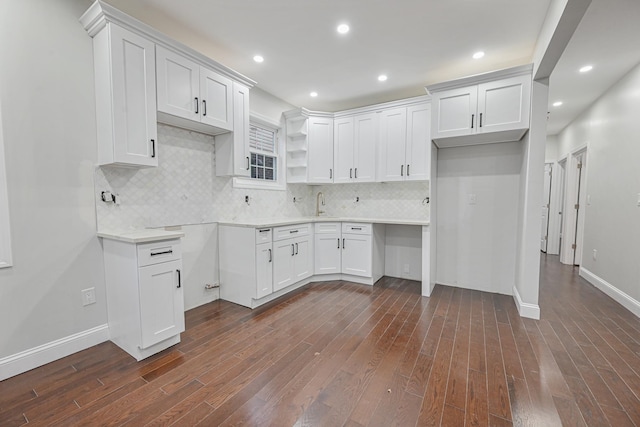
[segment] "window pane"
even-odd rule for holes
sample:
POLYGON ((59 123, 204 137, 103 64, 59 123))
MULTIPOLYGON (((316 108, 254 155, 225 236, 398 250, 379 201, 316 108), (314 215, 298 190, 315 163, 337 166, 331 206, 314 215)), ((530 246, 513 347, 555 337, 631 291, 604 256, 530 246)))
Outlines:
POLYGON ((264 179, 264 169, 260 168, 257 168, 257 178, 260 179, 264 179))
POLYGON ((264 166, 264 156, 262 155, 258 155, 256 156, 257 158, 256 165, 260 166, 264 166))
POLYGON ((251 153, 251 162, 252 164, 256 164, 256 155, 255 153, 251 153))
POLYGON ((252 166, 251 169, 251 178, 257 178, 257 168, 254 166, 252 166))
POLYGON ((273 157, 265 156, 265 166, 271 168, 275 167, 274 166, 274 159, 273 157))
POLYGON ((265 169, 265 179, 268 180, 274 180, 274 176, 273 171, 274 173, 273 169, 265 169))

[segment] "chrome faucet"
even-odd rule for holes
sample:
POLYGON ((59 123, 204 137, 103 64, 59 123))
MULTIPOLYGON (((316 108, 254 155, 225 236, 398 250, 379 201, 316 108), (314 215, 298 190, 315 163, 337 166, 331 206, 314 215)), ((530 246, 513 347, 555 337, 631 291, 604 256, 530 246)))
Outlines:
POLYGON ((322 192, 318 192, 317 197, 316 212, 316 216, 320 216, 320 215, 325 213, 325 211, 321 210, 320 207, 325 205, 325 200, 324 195, 322 192))

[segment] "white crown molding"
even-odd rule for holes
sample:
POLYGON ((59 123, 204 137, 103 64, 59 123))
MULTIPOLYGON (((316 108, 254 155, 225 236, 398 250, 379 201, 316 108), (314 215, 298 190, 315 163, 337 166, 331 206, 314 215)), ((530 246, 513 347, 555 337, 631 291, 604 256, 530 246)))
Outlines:
POLYGON ((533 69, 533 64, 528 64, 520 66, 494 71, 470 76, 454 80, 449 81, 426 86, 425 89, 428 94, 432 94, 436 92, 465 87, 493 81, 513 77, 524 75, 531 74, 533 69))
POLYGON ((155 43, 173 51, 205 67, 210 68, 223 75, 251 87, 256 85, 255 81, 177 41, 169 37, 150 26, 130 16, 110 5, 100 0, 96 0, 85 13, 78 19, 92 38, 110 23, 113 23, 149 39, 155 43))

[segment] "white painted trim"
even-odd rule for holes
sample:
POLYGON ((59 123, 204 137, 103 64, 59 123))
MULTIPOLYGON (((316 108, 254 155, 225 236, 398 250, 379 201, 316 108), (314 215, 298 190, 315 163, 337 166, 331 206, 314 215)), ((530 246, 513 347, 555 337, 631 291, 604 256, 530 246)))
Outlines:
POLYGON ((598 276, 583 267, 579 267, 579 276, 583 278, 617 302, 633 313, 635 316, 640 317, 640 302, 630 296, 598 276))
POLYGON ((0 107, 0 269, 13 266, 11 245, 10 224, 8 201, 7 180, 6 176, 4 150, 4 145, 2 121, 2 113, 0 107))
POLYGON ((435 92, 439 92, 452 89, 465 87, 506 78, 530 74, 531 75, 533 68, 533 64, 527 64, 525 65, 479 74, 431 85, 424 87, 428 94, 432 94, 435 92))
POLYGON ((302 118, 306 118, 310 116, 331 118, 332 119, 347 116, 351 116, 360 114, 373 113, 388 109, 402 107, 406 107, 423 104, 431 102, 431 96, 427 95, 422 95, 416 97, 408 98, 377 104, 370 105, 352 109, 333 112, 328 112, 312 111, 305 108, 298 108, 284 112, 284 115, 287 120, 294 120, 299 117, 302 118))
POLYGON ((540 318, 540 309, 539 305, 527 303, 523 302, 516 287, 514 285, 513 290, 513 298, 519 313, 521 317, 529 318, 537 320, 541 319, 540 318))
POLYGON ((25 372, 59 359, 109 340, 109 331, 107 323, 42 345, 0 359, 0 381, 25 372))

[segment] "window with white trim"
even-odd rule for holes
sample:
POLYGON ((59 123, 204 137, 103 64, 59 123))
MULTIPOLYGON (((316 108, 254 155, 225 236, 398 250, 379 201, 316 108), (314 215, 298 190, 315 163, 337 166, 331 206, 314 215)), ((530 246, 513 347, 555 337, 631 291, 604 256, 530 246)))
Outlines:
POLYGON ((249 143, 250 149, 250 176, 252 179, 268 181, 277 181, 278 174, 277 173, 278 162, 277 151, 277 130, 273 129, 254 123, 250 123, 249 143))

